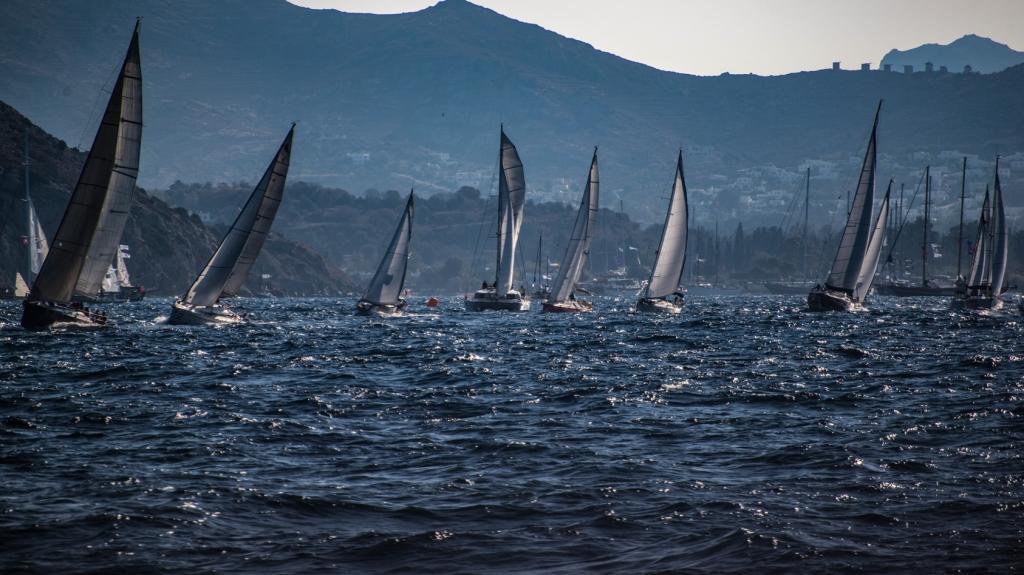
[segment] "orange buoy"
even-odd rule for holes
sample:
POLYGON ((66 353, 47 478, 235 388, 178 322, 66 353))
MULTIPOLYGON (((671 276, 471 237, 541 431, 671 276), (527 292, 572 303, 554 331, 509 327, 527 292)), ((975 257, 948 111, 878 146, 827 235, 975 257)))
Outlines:
POLYGON ((430 308, 434 308, 438 306, 439 304, 439 300, 435 297, 431 297, 426 301, 426 306, 430 308))

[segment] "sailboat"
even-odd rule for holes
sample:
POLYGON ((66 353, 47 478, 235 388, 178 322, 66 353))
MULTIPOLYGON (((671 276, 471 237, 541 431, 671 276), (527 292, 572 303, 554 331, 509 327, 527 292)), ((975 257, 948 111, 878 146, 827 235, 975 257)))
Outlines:
POLYGON ((636 304, 636 311, 678 314, 684 305, 684 294, 680 288, 685 264, 688 235, 688 210, 687 195, 684 177, 682 153, 680 149, 678 156, 674 183, 659 246, 649 279, 644 287, 636 304))
POLYGON ((100 290, 96 297, 96 301, 111 303, 117 302, 140 301, 145 297, 145 288, 133 285, 126 264, 126 260, 131 258, 128 245, 120 244, 116 253, 115 263, 109 267, 102 281, 100 290))
POLYGON ((264 174, 226 234, 206 265, 184 295, 174 303, 167 323, 185 325, 210 325, 240 323, 244 318, 219 303, 220 298, 237 295, 257 257, 268 234, 282 199, 289 165, 295 124, 291 128, 264 174))
POLYGON ((551 289, 549 284, 550 278, 549 272, 550 270, 550 260, 546 269, 542 271, 541 268, 543 245, 543 235, 540 233, 539 238, 533 277, 533 282, 531 286, 532 292, 532 297, 539 299, 545 299, 551 294, 551 289))
POLYGON ((364 295, 357 305, 355 310, 362 315, 391 316, 402 314, 407 306, 406 300, 400 297, 403 290, 410 252, 411 235, 414 212, 413 192, 411 190, 407 203, 391 241, 364 295))
POLYGON ((999 310, 1003 305, 1002 295, 1008 257, 1008 237, 1001 186, 998 170, 999 159, 997 155, 996 162, 993 197, 990 204, 989 190, 986 190, 979 222, 977 239, 974 246, 974 255, 969 276, 965 281, 961 277, 957 283, 957 288, 951 305, 952 309, 999 310))
POLYGON ((464 298, 466 311, 484 311, 489 310, 522 312, 530 310, 530 301, 527 295, 513 288, 515 256, 522 224, 525 204, 525 177, 522 163, 515 147, 504 132, 502 126, 500 138, 497 253, 496 262, 496 278, 494 284, 488 285, 486 281, 472 296, 464 298))
MULTIPOLYGON (((838 250, 824 285, 818 285, 808 293, 808 306, 811 311, 851 311, 863 309, 864 300, 870 289, 881 250, 881 243, 884 235, 885 219, 881 217, 874 227, 871 222, 874 199, 875 175, 877 155, 877 128, 882 103, 879 102, 864 158, 857 188, 838 250), (875 237, 877 231, 878 248, 872 250, 875 237)), ((883 205, 886 218, 888 213, 888 200, 891 190, 891 181, 883 205)))
POLYGON ((25 136, 25 159, 24 163, 25 171, 25 229, 26 235, 21 238, 22 243, 25 248, 26 257, 23 270, 15 272, 15 284, 14 297, 22 299, 27 297, 30 290, 29 285, 33 283, 49 251, 48 243, 32 201, 30 192, 29 173, 28 132, 25 136))
POLYGON ((806 170, 805 182, 804 213, 803 224, 801 236, 802 258, 802 270, 804 280, 800 281, 772 282, 765 282, 765 287, 769 293, 777 295, 788 295, 801 294, 805 293, 810 286, 807 280, 810 276, 808 265, 808 235, 809 213, 810 173, 809 166, 806 170))
POLYGON ((908 282, 900 280, 877 284, 875 290, 878 295, 882 295, 902 297, 925 296, 948 296, 953 294, 954 288, 950 286, 942 286, 929 279, 927 271, 929 256, 932 250, 929 241, 931 194, 931 185, 930 166, 926 166, 924 175, 925 187, 923 222, 922 261, 921 281, 919 285, 912 285, 908 282))
POLYGON ((96 290, 113 257, 113 251, 96 273, 94 264, 108 248, 112 237, 114 247, 118 244, 127 214, 138 173, 142 130, 142 90, 139 45, 139 24, 137 20, 128 50, 113 88, 99 128, 50 249, 39 270, 25 303, 21 324, 27 329, 42 329, 60 321, 88 325, 103 325, 107 320, 105 315, 88 310, 80 304, 71 302, 75 289, 90 288, 95 281, 96 290))
POLYGON ((596 147, 588 174, 588 180, 580 204, 566 250, 566 254, 559 267, 559 272, 553 284, 550 295, 543 304, 543 312, 584 312, 593 310, 592 303, 576 299, 575 294, 578 282, 588 255, 598 209, 599 183, 597 152, 596 147))

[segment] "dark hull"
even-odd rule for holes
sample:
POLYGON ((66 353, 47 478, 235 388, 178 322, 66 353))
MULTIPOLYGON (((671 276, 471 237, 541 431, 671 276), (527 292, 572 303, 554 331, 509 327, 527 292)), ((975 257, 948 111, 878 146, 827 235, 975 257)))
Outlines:
POLYGON ((658 298, 652 299, 646 298, 642 298, 636 302, 636 312, 647 313, 670 314, 676 314, 680 313, 684 305, 682 301, 674 302, 658 298))
POLYGON ((593 310, 593 306, 590 302, 574 300, 568 300, 570 301, 550 303, 547 302, 543 303, 542 310, 549 313, 573 313, 590 312, 593 310))
POLYGON ((403 315, 407 305, 405 301, 395 304, 377 304, 367 301, 360 301, 356 307, 356 314, 359 315, 381 317, 390 317, 403 315))
POLYGON ((166 323, 170 325, 224 325, 240 323, 244 321, 243 317, 222 306, 196 306, 175 302, 172 307, 171 313, 166 323))
POLYGON ((808 307, 810 311, 818 312, 833 311, 856 311, 863 308, 861 304, 854 301, 844 292, 829 290, 814 289, 808 295, 808 307))
POLYGON ((974 296, 966 297, 960 296, 953 299, 950 306, 952 310, 968 310, 981 311, 985 310, 996 311, 1002 309, 1004 303, 1002 297, 980 296, 974 296))
POLYGON ((879 295, 901 297, 946 297, 953 296, 955 292, 955 287, 951 286, 947 287, 935 286, 916 286, 889 284, 876 284, 874 287, 875 293, 879 295))
POLYGON ((55 302, 26 301, 23 304, 23 314, 21 320, 22 327, 31 330, 37 330, 46 329, 57 323, 77 324, 83 327, 100 326, 107 324, 107 319, 105 315, 93 312, 83 307, 75 307, 55 302))

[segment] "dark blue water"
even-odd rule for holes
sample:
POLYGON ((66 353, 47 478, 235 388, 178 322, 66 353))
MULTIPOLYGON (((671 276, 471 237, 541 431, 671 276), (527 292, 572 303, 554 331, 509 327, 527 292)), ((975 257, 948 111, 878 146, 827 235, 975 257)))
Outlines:
POLYGON ((458 300, 446 301, 439 313, 384 321, 353 318, 351 300, 241 300, 255 321, 228 328, 170 327, 157 321, 171 302, 158 300, 112 308, 115 328, 30 334, 17 327, 18 303, 4 303, 0 341, 0 571, 243 572, 495 573, 500 572, 1010 572, 1024 570, 1024 332, 1019 315, 952 315, 941 299, 875 301, 871 313, 814 315, 803 311, 802 297, 693 297, 683 315, 671 319, 632 315, 610 299, 598 300, 598 313, 580 316, 465 314, 458 300))

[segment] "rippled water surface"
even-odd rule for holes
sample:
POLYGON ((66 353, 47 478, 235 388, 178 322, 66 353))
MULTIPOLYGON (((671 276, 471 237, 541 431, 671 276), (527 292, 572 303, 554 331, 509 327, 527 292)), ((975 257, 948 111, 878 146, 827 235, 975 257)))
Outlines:
POLYGON ((221 329, 162 325, 170 300, 153 300, 111 309, 116 327, 31 334, 17 327, 20 304, 5 301, 0 313, 0 571, 350 572, 390 573, 593 572, 1011 572, 1024 569, 1024 333, 1019 315, 954 315, 941 299, 876 300, 872 312, 853 314, 809 314, 798 297, 693 297, 679 318, 631 315, 623 303, 601 298, 596 313, 581 316, 469 314, 452 298, 439 311, 386 321, 353 317, 354 300, 241 300, 253 322, 221 329))

